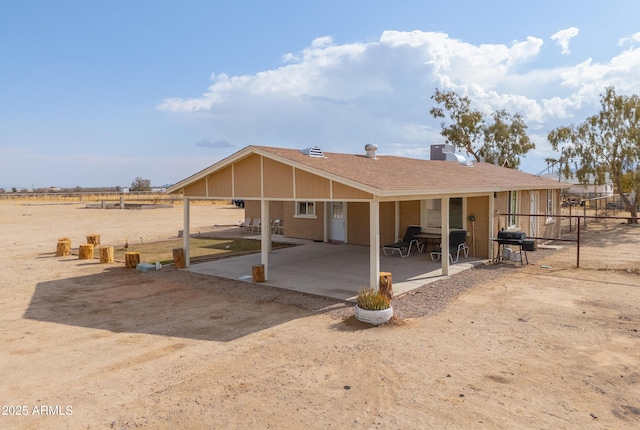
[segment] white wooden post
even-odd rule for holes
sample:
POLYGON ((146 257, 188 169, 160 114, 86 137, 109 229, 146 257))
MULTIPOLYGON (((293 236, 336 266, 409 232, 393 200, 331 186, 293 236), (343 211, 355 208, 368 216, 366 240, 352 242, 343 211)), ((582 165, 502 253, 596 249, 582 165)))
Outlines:
POLYGON ((441 200, 441 250, 442 276, 449 276, 449 207, 449 197, 442 197, 441 200))
POLYGON ((489 230, 488 235, 489 233, 488 250, 488 255, 492 260, 494 253, 494 247, 493 249, 494 241, 490 239, 496 237, 495 226, 495 199, 493 195, 489 195, 489 211, 488 215, 489 225, 489 230))
POLYGON ((394 205, 394 241, 400 237, 400 202, 395 200, 394 205))
POLYGON ((377 290, 379 286, 380 258, 380 240, 379 225, 380 215, 379 200, 373 200, 369 202, 370 212, 370 286, 377 290))
POLYGON ((185 262, 186 267, 189 267, 190 263, 190 204, 190 200, 188 197, 184 197, 183 202, 184 217, 183 228, 183 243, 185 262))
POLYGON ((270 216, 269 211, 270 201, 262 199, 261 202, 261 262, 264 266, 264 273, 265 281, 269 280, 268 273, 268 261, 269 251, 271 247, 271 239, 270 216))

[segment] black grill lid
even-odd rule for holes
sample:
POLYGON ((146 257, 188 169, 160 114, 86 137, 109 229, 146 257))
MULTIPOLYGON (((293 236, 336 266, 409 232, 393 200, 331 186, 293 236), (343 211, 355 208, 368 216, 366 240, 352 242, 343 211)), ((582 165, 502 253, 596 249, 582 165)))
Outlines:
POLYGON ((526 239, 526 234, 525 232, 517 231, 499 231, 498 234, 497 238, 503 240, 521 240, 526 239))

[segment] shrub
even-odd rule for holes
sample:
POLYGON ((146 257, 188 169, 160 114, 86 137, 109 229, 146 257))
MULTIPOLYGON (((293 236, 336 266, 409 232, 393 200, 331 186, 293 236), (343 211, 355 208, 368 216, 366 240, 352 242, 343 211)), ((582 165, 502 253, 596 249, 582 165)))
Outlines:
POLYGON ((364 288, 366 289, 359 290, 357 296, 357 306, 362 309, 369 310, 381 310, 389 308, 391 306, 390 299, 372 288, 364 288))

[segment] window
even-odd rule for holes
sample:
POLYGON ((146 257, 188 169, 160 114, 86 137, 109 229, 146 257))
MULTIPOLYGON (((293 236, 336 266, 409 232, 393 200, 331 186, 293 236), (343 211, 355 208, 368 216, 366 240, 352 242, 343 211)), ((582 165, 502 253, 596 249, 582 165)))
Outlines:
MULTIPOLYGON (((441 199, 427 199, 425 203, 426 221, 425 226, 428 228, 441 228, 441 199)), ((449 229, 463 229, 463 198, 449 198, 449 229)))
POLYGON ((305 217, 314 218, 316 217, 315 208, 315 202, 296 202, 296 217, 305 217))
POLYGON ((426 201, 425 205, 426 215, 426 221, 425 225, 429 228, 441 228, 441 199, 430 199, 426 201))
POLYGON ((510 214, 508 218, 508 226, 513 227, 517 225, 517 218, 514 214, 518 212, 518 206, 517 191, 509 191, 508 213, 510 214))
POLYGON ((463 198, 451 198, 449 201, 449 225, 450 229, 463 229, 463 215, 462 217, 463 209, 463 198))
POLYGON ((546 190, 546 222, 550 222, 554 220, 553 216, 554 212, 554 190, 546 190))

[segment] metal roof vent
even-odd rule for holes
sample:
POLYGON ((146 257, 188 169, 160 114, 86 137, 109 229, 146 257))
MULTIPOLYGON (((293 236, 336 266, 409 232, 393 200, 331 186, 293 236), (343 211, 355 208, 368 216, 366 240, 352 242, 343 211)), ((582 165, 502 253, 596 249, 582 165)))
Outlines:
POLYGON ((378 147, 376 144, 371 143, 366 145, 365 146, 366 155, 368 158, 377 159, 376 154, 378 147))
POLYGON ((467 160, 464 156, 458 153, 451 153, 447 152, 449 153, 445 153, 446 161, 456 161, 461 164, 466 166, 473 167, 473 163, 472 162, 467 160))
POLYGON ((324 155, 321 149, 317 146, 312 147, 300 150, 300 152, 311 157, 324 158, 324 155))

